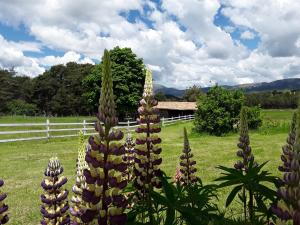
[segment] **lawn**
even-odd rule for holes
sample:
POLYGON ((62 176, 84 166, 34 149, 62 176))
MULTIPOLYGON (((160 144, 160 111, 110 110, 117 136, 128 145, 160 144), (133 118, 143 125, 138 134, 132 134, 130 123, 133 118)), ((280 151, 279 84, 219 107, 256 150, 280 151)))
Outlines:
MULTIPOLYGON (((41 217, 39 211, 40 201, 39 197, 42 192, 40 183, 43 178, 43 173, 48 161, 51 156, 58 156, 65 170, 64 175, 68 177, 69 181, 66 187, 69 191, 74 181, 75 169, 75 163, 77 155, 77 138, 67 139, 51 139, 48 141, 35 141, 8 143, 0 143, 0 177, 6 181, 3 190, 9 194, 6 202, 10 207, 10 224, 38 224, 41 217)), ((187 127, 189 135, 191 147, 197 161, 198 174, 202 179, 204 183, 212 182, 215 178, 219 176, 219 172, 215 167, 218 165, 232 166, 237 159, 235 155, 237 146, 238 133, 234 133, 221 137, 216 137, 203 134, 195 134, 192 130, 193 125, 191 121, 172 125, 163 128, 161 133, 163 150, 162 153, 163 160, 162 169, 169 175, 173 175, 178 163, 178 157, 182 150, 183 126, 187 127)), ((279 175, 277 168, 280 163, 281 146, 285 143, 288 131, 288 125, 292 115, 292 110, 263 110, 264 126, 259 130, 250 132, 251 145, 257 162, 269 161, 266 168, 276 175, 279 175)), ((20 118, 16 119, 7 117, 0 118, 0 123, 23 122, 42 122, 40 121, 33 121, 29 118, 20 118)), ((223 206, 223 201, 226 190, 219 193, 221 198, 220 206, 221 210, 223 206)), ((83 118, 78 118, 74 120, 62 118, 60 122, 71 121, 82 121, 83 118)))

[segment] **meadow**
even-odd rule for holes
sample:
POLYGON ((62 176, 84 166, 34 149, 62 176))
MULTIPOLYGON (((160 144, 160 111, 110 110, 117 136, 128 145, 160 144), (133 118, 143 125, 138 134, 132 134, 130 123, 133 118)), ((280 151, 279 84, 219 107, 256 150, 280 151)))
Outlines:
MULTIPOLYGON (((64 168, 64 174, 69 180, 66 187, 69 191, 74 183, 75 169, 75 165, 77 154, 77 138, 65 138, 60 139, 7 143, 0 143, 0 177, 6 181, 3 190, 8 193, 8 197, 6 201, 10 208, 10 224, 38 224, 41 217, 39 212, 40 202, 40 195, 42 191, 40 184, 43 178, 43 173, 50 157, 55 156, 59 157, 64 168)), ((160 135, 162 139, 162 159, 163 157, 162 169, 170 176, 174 175, 183 144, 183 127, 187 127, 191 147, 197 162, 198 175, 204 183, 210 183, 219 176, 220 172, 215 167, 219 165, 232 166, 238 158, 235 156, 237 148, 238 133, 231 133, 222 137, 210 136, 206 134, 198 134, 193 132, 193 122, 178 122, 180 123, 164 127, 160 135)), ((263 126, 258 130, 254 131, 250 131, 250 143, 256 160, 261 163, 265 161, 269 161, 265 168, 275 175, 279 175, 277 168, 280 163, 281 146, 284 145, 289 129, 289 125, 292 115, 293 110, 263 110, 263 126)), ((40 118, 20 117, 1 117, 0 123, 37 122, 42 122, 46 120, 42 117, 40 118)), ((60 122, 71 122, 82 121, 82 117, 73 118, 56 118, 55 121, 60 122)), ((226 189, 219 192, 220 197, 219 208, 224 211, 224 198, 227 193, 226 189)))

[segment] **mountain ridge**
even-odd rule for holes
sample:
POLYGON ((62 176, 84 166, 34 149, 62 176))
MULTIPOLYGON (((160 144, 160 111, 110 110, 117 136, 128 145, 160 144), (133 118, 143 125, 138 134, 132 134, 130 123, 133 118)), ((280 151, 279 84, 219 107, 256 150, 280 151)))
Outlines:
MULTIPOLYGON (((300 88, 300 78, 289 78, 285 79, 277 80, 270 82, 266 82, 254 83, 235 85, 219 85, 222 87, 233 90, 236 89, 241 89, 246 90, 244 91, 248 93, 253 92, 263 92, 277 90, 277 91, 290 90, 299 90, 300 88)), ((185 90, 178 89, 164 86, 159 84, 154 83, 154 92, 156 93, 161 92, 168 95, 172 95, 178 97, 182 97, 184 94, 185 90)), ((206 92, 212 87, 205 87, 200 89, 203 91, 206 92)))

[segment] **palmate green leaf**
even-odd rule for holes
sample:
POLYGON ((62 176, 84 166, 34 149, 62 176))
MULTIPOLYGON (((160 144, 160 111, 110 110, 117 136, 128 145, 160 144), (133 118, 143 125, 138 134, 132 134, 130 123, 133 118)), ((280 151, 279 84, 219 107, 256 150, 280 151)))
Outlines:
POLYGON ((166 215, 166 219, 164 225, 172 225, 174 224, 175 216, 175 211, 174 209, 169 207, 167 210, 166 215))
POLYGON ((234 187, 228 196, 226 200, 226 207, 228 207, 232 202, 235 197, 240 190, 241 192, 241 190, 243 186, 244 185, 240 185, 235 187, 234 187))
POLYGON ((161 176, 162 187, 168 201, 172 203, 174 203, 176 200, 175 192, 174 188, 175 189, 174 185, 173 185, 169 183, 168 182, 166 177, 164 175, 162 178, 161 176))
POLYGON ((159 192, 152 191, 151 194, 152 199, 157 203, 165 206, 169 206, 170 204, 170 203, 167 198, 163 195, 158 193, 159 192))

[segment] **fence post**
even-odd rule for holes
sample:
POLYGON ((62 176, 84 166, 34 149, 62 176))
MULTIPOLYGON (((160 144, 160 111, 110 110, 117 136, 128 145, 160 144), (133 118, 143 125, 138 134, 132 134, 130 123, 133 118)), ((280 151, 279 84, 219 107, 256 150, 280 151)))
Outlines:
POLYGON ((50 122, 48 118, 46 121, 46 135, 47 139, 50 139, 50 122))
POLYGON ((162 126, 164 126, 164 120, 165 120, 163 116, 162 118, 162 126))
POLYGON ((187 119, 187 115, 185 115, 184 118, 185 122, 187 119))
POLYGON ((83 120, 83 134, 86 135, 87 134, 86 127, 86 120, 83 120))
POLYGON ((131 121, 127 120, 127 130, 129 133, 130 129, 130 122, 131 121))

